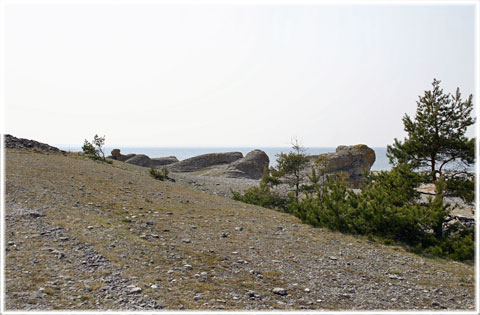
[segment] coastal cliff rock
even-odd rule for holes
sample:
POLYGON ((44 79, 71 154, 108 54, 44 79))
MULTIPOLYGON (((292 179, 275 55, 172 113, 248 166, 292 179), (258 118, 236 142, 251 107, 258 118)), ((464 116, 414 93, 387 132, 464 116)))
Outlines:
POLYGON ((250 152, 244 157, 228 165, 225 174, 226 177, 238 178, 259 179, 262 177, 265 168, 269 168, 269 158, 267 154, 263 151, 257 149, 250 152))
POLYGON ((175 163, 180 161, 174 156, 170 156, 168 157, 152 158, 151 161, 152 165, 155 166, 163 166, 175 163))
POLYGON ((111 156, 106 157, 108 158, 124 162, 129 159, 135 156, 137 154, 130 154, 124 155, 120 153, 120 149, 113 149, 111 152, 111 156))
POLYGON ((337 147, 336 152, 317 155, 309 156, 309 162, 304 171, 310 175, 311 167, 315 165, 320 166, 324 169, 327 174, 330 174, 342 172, 348 174, 348 179, 355 187, 361 184, 364 178, 364 172, 369 172, 371 167, 376 159, 375 151, 364 144, 360 144, 349 146, 342 145, 337 147))
POLYGON ((50 152, 54 153, 65 152, 57 148, 44 143, 28 139, 21 138, 17 138, 9 134, 5 134, 5 148, 20 149, 37 149, 46 152, 50 152))
POLYGON ((150 167, 152 164, 152 160, 146 155, 142 154, 138 154, 134 156, 125 161, 127 163, 139 166, 146 167, 150 167))
POLYGON ((244 157, 241 152, 228 152, 226 153, 215 153, 205 154, 186 159, 179 162, 173 163, 168 166, 171 171, 187 172, 199 170, 205 168, 220 165, 229 164, 244 157))

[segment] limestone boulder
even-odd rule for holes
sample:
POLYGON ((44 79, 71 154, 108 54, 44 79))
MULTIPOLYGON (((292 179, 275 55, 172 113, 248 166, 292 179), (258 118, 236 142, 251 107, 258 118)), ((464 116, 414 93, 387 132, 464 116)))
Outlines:
POLYGON ((125 162, 131 164, 144 167, 150 167, 152 164, 152 160, 146 155, 142 154, 138 154, 126 160, 125 162))
POLYGON ((263 176, 264 169, 269 167, 269 157, 264 151, 260 150, 254 150, 249 152, 245 157, 233 162, 229 164, 226 170, 225 175, 227 177, 240 178, 259 179, 263 176))
POLYGON ((348 179, 354 187, 359 186, 362 182, 364 178, 364 174, 369 172, 376 159, 375 151, 366 145, 362 144, 348 146, 342 145, 337 147, 336 152, 323 154, 319 155, 309 156, 309 162, 303 172, 310 174, 312 166, 319 166, 328 174, 330 174, 342 172, 348 175, 348 179))
POLYGON ((170 157, 166 157, 152 158, 151 161, 153 166, 163 166, 175 163, 180 161, 174 156, 168 156, 170 157))
POLYGON ((168 165, 168 168, 173 171, 182 172, 190 172, 200 170, 205 168, 227 164, 229 164, 244 157, 241 152, 227 152, 225 153, 213 153, 205 154, 186 159, 172 164, 168 165))
POLYGON ((108 158, 124 162, 131 158, 135 156, 137 154, 129 154, 125 155, 121 154, 120 149, 114 149, 111 151, 111 155, 106 158, 108 158))

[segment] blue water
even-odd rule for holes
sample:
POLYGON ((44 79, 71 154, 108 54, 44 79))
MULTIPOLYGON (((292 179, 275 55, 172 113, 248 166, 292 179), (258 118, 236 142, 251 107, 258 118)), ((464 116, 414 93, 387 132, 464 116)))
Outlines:
MULTIPOLYGON (((182 160, 199 155, 209 153, 232 152, 241 152, 244 156, 249 152, 255 149, 263 150, 269 157, 270 161, 270 166, 276 166, 276 155, 282 152, 287 153, 291 151, 290 147, 114 147, 119 149, 120 149, 122 154, 128 154, 132 153, 139 154, 144 154, 152 158, 158 157, 175 156, 180 160, 182 160)), ((376 154, 376 160, 371 169, 376 171, 385 170, 390 170, 391 167, 386 156, 386 147, 374 147, 373 149, 376 154)), ((310 155, 314 155, 331 152, 335 152, 335 147, 312 147, 307 149, 306 154, 310 155)), ((61 146, 60 144, 59 148, 66 151, 77 152, 81 151, 81 147, 67 146, 61 146)), ((115 148, 113 147, 105 147, 105 154, 110 155, 111 150, 115 148)))

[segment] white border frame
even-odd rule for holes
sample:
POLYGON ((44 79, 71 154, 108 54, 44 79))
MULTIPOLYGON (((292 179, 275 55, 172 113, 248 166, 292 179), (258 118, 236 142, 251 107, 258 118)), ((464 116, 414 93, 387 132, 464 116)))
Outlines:
POLYGON ((399 314, 480 314, 480 286, 479 282, 480 258, 479 248, 480 236, 479 204, 480 181, 478 177, 480 170, 479 158, 480 154, 479 142, 480 136, 479 120, 480 114, 479 104, 480 92, 480 45, 479 41, 480 35, 480 2, 476 0, 461 0, 457 1, 447 0, 390 0, 336 0, 252 0, 196 0, 94 0, 0 0, 0 130, 1 134, 0 145, 0 202, 0 234, 0 259, 0 314, 101 314, 213 314, 255 314, 259 313, 276 314, 399 314), (382 5, 445 5, 449 4, 456 5, 475 5, 475 57, 474 102, 476 109, 476 135, 477 139, 476 154, 476 234, 475 272, 476 278, 475 293, 476 311, 400 311, 396 310, 386 311, 273 311, 5 311, 5 280, 4 276, 5 268, 4 260, 5 252, 4 242, 5 238, 5 207, 4 203, 5 183, 5 154, 4 149, 5 119, 5 58, 4 54, 5 48, 5 6, 10 5, 136 5, 140 4, 163 5, 298 5, 382 5))

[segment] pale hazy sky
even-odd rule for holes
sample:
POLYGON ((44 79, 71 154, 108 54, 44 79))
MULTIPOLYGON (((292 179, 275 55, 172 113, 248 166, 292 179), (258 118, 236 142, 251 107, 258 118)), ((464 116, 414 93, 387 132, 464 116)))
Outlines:
MULTIPOLYGON (((4 6, 5 28, 5 131, 18 137, 31 138, 47 143, 80 145, 95 134, 106 135, 108 145, 169 146, 288 146, 294 136, 306 146, 332 146, 361 143, 371 146, 383 146, 405 136, 401 119, 405 112, 414 116, 418 96, 431 86, 433 78, 441 80, 445 92, 453 92, 458 85, 465 97, 475 91, 475 10, 474 4, 394 5, 385 2, 381 5, 259 5, 166 5, 161 3, 88 5, 20 4, 10 1, 4 6)), ((473 127, 468 136, 476 134, 473 127)))

